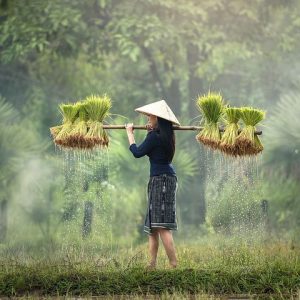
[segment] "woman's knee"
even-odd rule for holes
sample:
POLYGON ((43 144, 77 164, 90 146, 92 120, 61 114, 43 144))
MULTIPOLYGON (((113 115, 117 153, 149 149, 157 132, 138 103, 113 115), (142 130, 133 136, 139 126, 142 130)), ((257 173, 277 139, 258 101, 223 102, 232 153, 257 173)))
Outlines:
POLYGON ((153 228, 151 233, 150 236, 154 237, 158 237, 159 235, 159 233, 158 228, 153 228))

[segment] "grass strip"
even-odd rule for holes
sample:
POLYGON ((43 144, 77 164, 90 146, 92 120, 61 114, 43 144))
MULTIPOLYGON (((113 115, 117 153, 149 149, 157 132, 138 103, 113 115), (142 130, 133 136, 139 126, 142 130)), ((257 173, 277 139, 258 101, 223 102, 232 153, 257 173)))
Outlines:
POLYGON ((97 295, 120 294, 129 294, 133 293, 142 294, 150 293, 155 294, 178 292, 186 292, 194 294, 203 292, 213 294, 240 294, 244 293, 257 294, 271 294, 276 295, 296 293, 300 286, 300 270, 299 265, 293 269, 285 268, 281 265, 279 269, 276 265, 260 269, 238 268, 229 270, 209 269, 188 269, 166 270, 147 271, 141 267, 135 267, 125 270, 121 270, 105 271, 95 268, 76 270, 72 267, 50 266, 20 266, 11 270, 7 269, 6 271, 1 270, 0 275, 0 296, 20 296, 33 293, 41 295, 97 295))

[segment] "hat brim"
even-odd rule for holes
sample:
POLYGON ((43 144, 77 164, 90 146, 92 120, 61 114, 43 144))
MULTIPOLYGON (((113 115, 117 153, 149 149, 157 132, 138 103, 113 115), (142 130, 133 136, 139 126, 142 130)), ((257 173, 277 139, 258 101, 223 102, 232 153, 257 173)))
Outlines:
POLYGON ((175 125, 180 125, 180 124, 175 115, 165 101, 166 100, 163 100, 152 103, 146 105, 135 109, 135 111, 145 115, 154 115, 169 121, 175 125))

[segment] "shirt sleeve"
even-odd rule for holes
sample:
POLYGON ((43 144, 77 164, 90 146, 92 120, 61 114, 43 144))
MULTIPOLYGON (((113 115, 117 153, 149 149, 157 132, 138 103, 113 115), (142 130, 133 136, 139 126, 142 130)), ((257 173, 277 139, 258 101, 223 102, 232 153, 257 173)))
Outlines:
POLYGON ((136 158, 139 158, 144 156, 150 153, 156 144, 155 139, 155 133, 153 132, 149 132, 146 137, 144 141, 138 146, 134 143, 130 145, 129 149, 136 158))

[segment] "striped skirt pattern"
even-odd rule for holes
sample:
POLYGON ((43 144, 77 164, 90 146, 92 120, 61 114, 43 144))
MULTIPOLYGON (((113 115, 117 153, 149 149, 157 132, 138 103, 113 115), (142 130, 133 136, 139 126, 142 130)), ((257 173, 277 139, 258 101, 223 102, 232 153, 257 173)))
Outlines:
POLYGON ((156 176, 150 177, 147 190, 148 202, 147 212, 146 214, 144 226, 144 232, 151 234, 152 232, 152 228, 164 228, 172 230, 177 230, 176 203, 176 194, 178 186, 177 177, 173 175, 165 174, 156 176))

